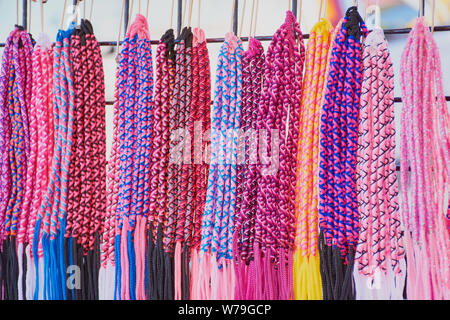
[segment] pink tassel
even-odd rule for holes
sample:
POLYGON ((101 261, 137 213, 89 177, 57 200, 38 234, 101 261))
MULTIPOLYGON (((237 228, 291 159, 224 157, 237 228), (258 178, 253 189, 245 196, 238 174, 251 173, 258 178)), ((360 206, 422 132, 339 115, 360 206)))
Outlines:
POLYGON ((225 272, 224 276, 226 292, 226 296, 225 299, 230 300, 234 300, 235 294, 234 296, 235 282, 235 275, 234 264, 232 260, 227 260, 227 261, 224 265, 225 272))
POLYGON ((270 299, 271 293, 273 289, 272 276, 271 277, 270 267, 270 263, 268 260, 268 255, 266 254, 262 260, 263 283, 263 290, 261 299, 266 299, 264 300, 270 299))
POLYGON ((254 280, 254 284, 256 288, 255 292, 254 299, 258 300, 262 300, 264 295, 264 287, 265 281, 264 264, 262 260, 261 254, 261 250, 259 246, 260 245, 255 245, 255 250, 254 254, 255 262, 252 267, 254 267, 251 272, 253 276, 254 280))
POLYGON ((210 275, 210 284, 209 288, 210 292, 208 299, 213 300, 217 300, 218 290, 218 289, 220 285, 218 277, 218 267, 216 258, 212 255, 210 255, 210 271, 209 269, 210 275))
POLYGON ((144 217, 138 215, 136 222, 135 241, 136 263, 136 300, 145 300, 145 248, 146 240, 145 242, 146 236, 146 221, 144 217))
POLYGON ((227 273, 228 271, 225 265, 226 264, 223 264, 221 269, 218 269, 217 274, 217 288, 216 286, 217 294, 216 299, 219 300, 223 300, 227 299, 227 288, 228 284, 226 283, 227 273))
POLYGON ((235 283, 236 281, 235 290, 235 299, 240 300, 246 299, 246 295, 245 294, 247 291, 249 280, 247 272, 248 268, 243 260, 239 260, 235 267, 235 283))
POLYGON ((190 299, 193 300, 200 300, 198 287, 199 277, 199 256, 198 249, 194 248, 192 251, 191 256, 192 256, 191 263, 190 285, 190 299))
POLYGON ((199 269, 200 269, 199 274, 198 288, 199 288, 198 298, 201 300, 206 300, 210 299, 211 295, 211 288, 210 284, 211 276, 211 257, 210 253, 204 253, 202 257, 201 255, 199 269))

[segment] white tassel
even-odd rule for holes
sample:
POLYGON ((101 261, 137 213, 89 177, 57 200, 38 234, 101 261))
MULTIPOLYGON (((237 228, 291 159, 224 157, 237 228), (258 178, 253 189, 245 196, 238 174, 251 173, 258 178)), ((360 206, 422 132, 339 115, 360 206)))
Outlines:
POLYGON ((113 263, 108 262, 106 266, 106 267, 101 266, 99 273, 99 299, 102 300, 114 300, 114 295, 115 285, 114 280, 115 282, 115 266, 111 264, 113 263))
POLYGON ((394 300, 403 300, 403 294, 405 285, 406 277, 406 263, 405 259, 401 259, 400 261, 400 265, 401 273, 399 274, 394 275, 393 284, 394 284, 391 293, 391 299, 394 300))
POLYGON ((25 250, 26 254, 27 262, 26 283, 26 293, 25 295, 27 300, 33 300, 34 296, 35 284, 35 267, 34 262, 32 256, 31 249, 30 245, 27 245, 25 250))
POLYGON ((39 259, 38 266, 38 277, 39 285, 38 300, 43 300, 43 296, 44 278, 44 263, 43 258, 37 258, 39 259))
POLYGON ((18 281, 17 285, 18 289, 18 300, 24 300, 23 291, 23 284, 22 286, 23 278, 23 243, 19 243, 17 247, 18 267, 18 281))
POLYGON ((107 291, 106 298, 108 300, 114 300, 115 280, 115 267, 113 264, 109 263, 107 264, 106 273, 106 287, 107 291))
MULTIPOLYGON (((358 262, 355 260, 353 274, 357 300, 403 300, 403 291, 405 282, 406 266, 405 260, 403 258, 400 262, 402 273, 399 275, 395 274, 391 268, 388 268, 387 273, 377 270, 375 271, 373 276, 368 276, 360 274, 358 270, 358 262)), ((389 258, 386 265, 390 266, 392 264, 389 258)))
POLYGON ((105 295, 106 297, 106 290, 105 286, 106 280, 105 281, 106 273, 106 267, 101 266, 99 270, 98 281, 99 300, 106 300, 105 295))

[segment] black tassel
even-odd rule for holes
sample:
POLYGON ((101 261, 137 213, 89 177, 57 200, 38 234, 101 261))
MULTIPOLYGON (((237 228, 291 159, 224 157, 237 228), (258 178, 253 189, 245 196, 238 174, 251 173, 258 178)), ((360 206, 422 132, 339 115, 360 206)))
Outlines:
POLYGON ((165 271, 165 256, 163 244, 163 227, 161 222, 159 226, 158 226, 157 239, 157 249, 155 253, 157 260, 157 265, 156 263, 157 270, 161 270, 158 274, 160 275, 156 277, 156 285, 158 292, 158 299, 164 299, 164 291, 166 279, 167 275, 165 271))
POLYGON ((23 269, 22 284, 23 300, 27 300, 26 297, 26 279, 27 267, 27 263, 26 250, 24 245, 24 249, 22 255, 22 271, 23 269))
POLYGON ((5 271, 4 262, 5 242, 3 242, 1 243, 0 252, 0 300, 5 300, 4 295, 5 279, 5 271))
POLYGON ((185 244, 182 254, 182 299, 185 300, 189 300, 190 294, 189 264, 190 258, 190 252, 189 247, 185 244))
POLYGON ((323 232, 321 230, 319 238, 320 270, 322 281, 323 300, 354 300, 356 296, 355 293, 355 289, 353 277, 353 271, 355 251, 353 247, 350 248, 348 258, 348 262, 346 265, 340 255, 340 249, 336 247, 328 246, 325 243, 323 232))
POLYGON ((171 257, 170 253, 166 252, 164 252, 164 258, 165 256, 164 265, 165 280, 164 293, 164 300, 173 300, 174 298, 174 286, 173 271, 174 273, 173 266, 173 257, 171 257))
POLYGON ((18 300, 18 261, 16 247, 16 241, 14 235, 6 239, 7 244, 6 271, 6 279, 7 295, 6 300, 18 300))
POLYGON ((92 296, 94 300, 99 300, 99 294, 98 279, 100 267, 100 237, 97 231, 94 236, 95 237, 93 251, 92 255, 93 257, 92 269, 93 267, 92 274, 93 274, 92 283, 93 287, 92 288, 92 296))

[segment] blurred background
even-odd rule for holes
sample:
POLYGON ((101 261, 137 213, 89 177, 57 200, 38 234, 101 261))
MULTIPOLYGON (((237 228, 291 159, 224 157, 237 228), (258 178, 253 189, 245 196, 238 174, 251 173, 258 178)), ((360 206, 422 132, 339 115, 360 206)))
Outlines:
MULTIPOLYGON (((83 0, 78 9, 81 16, 91 17, 95 35, 99 41, 116 41, 119 35, 123 38, 123 26, 119 27, 123 0, 83 0)), ((233 0, 194 0, 191 24, 194 28, 199 24, 205 31, 207 37, 223 37, 231 29, 233 0), (200 2, 200 12, 198 6, 200 2)), ((177 0, 172 12, 172 0, 130 0, 131 22, 141 6, 141 13, 145 15, 148 6, 148 20, 152 40, 158 40, 169 27, 177 28, 177 0)), ((411 27, 419 13, 419 6, 423 0, 379 0, 381 11, 381 26, 386 29, 411 27)), ((292 0, 260 0, 256 17, 256 35, 271 36, 283 22, 292 0)), ((48 0, 44 5, 44 31, 51 39, 55 39, 64 15, 64 28, 66 28, 72 11, 70 6, 63 12, 65 0, 48 0)), ((0 42, 4 43, 9 33, 16 23, 22 24, 22 0, 0 0, 0 42)), ((433 32, 440 51, 445 94, 450 96, 450 32, 433 32)), ((116 64, 116 47, 104 47, 102 49, 105 74, 106 100, 113 100, 116 64)), ((399 81, 399 65, 401 54, 407 39, 407 34, 387 35, 394 65, 396 86, 395 93, 397 97, 401 96, 399 81)), ((303 5, 300 12, 302 33, 307 33, 318 20, 319 14, 320 0, 297 1, 303 5)), ((28 0, 28 29, 36 40, 41 30, 41 17, 39 0, 36 2, 28 0)), ((328 0, 326 16, 335 25, 344 14, 347 8, 353 4, 353 0, 328 0)), ((435 25, 450 25, 450 0, 435 0, 435 25)), ((250 21, 252 0, 239 0, 239 24, 244 11, 243 27, 239 26, 238 35, 248 36, 250 21)), ((214 80, 217 57, 221 43, 208 44, 211 64, 212 83, 214 80)), ((107 151, 109 157, 112 135, 112 105, 107 105, 107 151)), ((425 0, 425 18, 431 25, 432 17, 432 0, 425 0)), ((364 9, 367 4, 375 4, 376 0, 357 2, 360 13, 364 18, 364 9)), ((397 134, 400 128, 399 123, 401 103, 396 103, 397 134)), ((67 0, 67 5, 72 4, 73 0, 67 0)), ((183 0, 183 6, 187 5, 188 0, 183 0)), ((269 41, 263 43, 267 49, 269 41)), ((155 44, 153 52, 157 52, 155 44)), ((0 55, 4 49, 0 48, 0 55)))

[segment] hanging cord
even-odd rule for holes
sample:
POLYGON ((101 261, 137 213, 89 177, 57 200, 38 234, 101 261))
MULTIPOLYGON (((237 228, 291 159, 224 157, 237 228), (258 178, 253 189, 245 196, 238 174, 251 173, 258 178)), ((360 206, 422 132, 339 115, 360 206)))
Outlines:
POLYGON ((248 48, 250 48, 250 41, 252 33, 253 21, 254 12, 255 6, 255 0, 252 0, 251 16, 250 21, 249 31, 248 40, 248 48))
POLYGON ((127 34, 129 29, 130 31, 130 27, 132 23, 129 22, 132 22, 132 17, 134 6, 135 0, 130 0, 131 2, 130 10, 129 15, 129 21, 127 30, 127 34))
POLYGON ((61 24, 60 28, 62 31, 64 24, 65 12, 66 10, 67 0, 65 0, 64 3, 62 15, 61 24))
POLYGON ((240 24, 239 29, 239 38, 243 37, 242 36, 243 24, 245 15, 246 3, 248 1, 244 0, 242 12, 240 24))
POLYGON ((16 24, 19 25, 19 0, 16 0, 16 16, 17 14, 16 19, 16 24))
POLYGON ((188 17, 188 25, 190 28, 191 24, 192 11, 193 7, 193 0, 190 0, 189 14, 188 17))
POLYGON ((148 20, 149 9, 150 1, 151 0, 147 0, 146 15, 146 19, 148 20))
POLYGON ((200 21, 201 13, 200 15, 201 11, 201 0, 198 0, 198 15, 197 28, 200 29, 200 21))
POLYGON ((303 1, 301 0, 299 0, 298 5, 299 6, 298 9, 299 9, 298 12, 298 22, 301 27, 302 10, 303 8, 303 1))
POLYGON ((41 22, 41 32, 44 33, 44 5, 43 7, 44 0, 40 0, 40 6, 41 22))
POLYGON ((259 8, 259 0, 256 0, 255 17, 255 19, 253 29, 253 37, 255 37, 257 25, 258 10, 259 8))
POLYGON ((116 57, 115 59, 117 63, 120 61, 118 61, 120 46, 120 38, 122 25, 124 13, 124 9, 125 3, 126 0, 123 0, 122 4, 120 20, 119 24, 119 28, 117 41, 116 48, 116 57))
MULTIPOLYGON (((188 6, 187 3, 186 4, 184 7, 183 5, 183 12, 181 26, 183 28, 185 24, 186 20, 186 16, 187 6, 188 6)), ((186 2, 188 1, 189 0, 186 0, 186 2)))
POLYGON ((174 1, 176 0, 172 0, 171 13, 170 27, 172 30, 174 26, 173 25, 173 19, 174 5, 174 1))
POLYGON ((233 29, 233 19, 234 13, 236 2, 236 0, 232 0, 233 2, 231 14, 230 30, 230 32, 234 34, 233 29))
POLYGON ((323 18, 327 19, 326 18, 327 4, 328 1, 326 0, 321 0, 320 8, 319 13, 319 17, 318 21, 319 20, 323 18))
POLYGON ((89 21, 93 22, 92 21, 93 7, 94 1, 95 0, 91 0, 90 12, 89 17, 89 21))
POLYGON ((319 11, 318 19, 319 21, 322 17, 322 13, 323 5, 324 0, 320 0, 320 4, 319 11))

